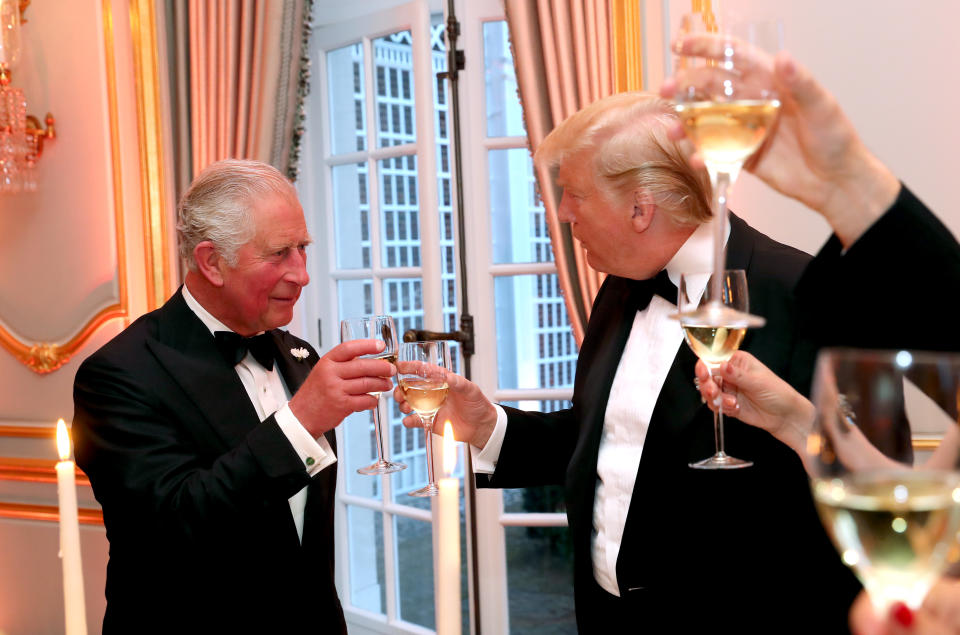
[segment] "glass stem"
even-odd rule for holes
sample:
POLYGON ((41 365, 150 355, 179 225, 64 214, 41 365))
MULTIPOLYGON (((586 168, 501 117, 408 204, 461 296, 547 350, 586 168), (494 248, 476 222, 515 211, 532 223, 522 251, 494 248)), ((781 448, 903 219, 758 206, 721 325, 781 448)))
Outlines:
POLYGON ((722 277, 725 266, 725 240, 728 222, 727 213, 727 201, 728 191, 739 174, 739 166, 732 167, 724 165, 722 170, 714 165, 708 164, 707 167, 713 190, 713 213, 714 243, 713 276, 710 283, 709 295, 711 302, 722 303, 722 277))
POLYGON ((380 401, 378 394, 377 399, 377 405, 374 411, 374 418, 376 441, 378 461, 379 465, 385 463, 383 449, 382 434, 379 407, 380 401))
POLYGON ((718 397, 719 403, 718 408, 714 415, 715 444, 717 456, 725 456, 724 434, 722 400, 723 394, 722 389, 723 381, 720 375, 716 374, 713 378, 719 389, 718 397))
POLYGON ((423 420, 425 436, 425 440, 428 474, 428 483, 432 485, 435 484, 432 444, 432 428, 435 415, 428 418, 424 417, 423 420))

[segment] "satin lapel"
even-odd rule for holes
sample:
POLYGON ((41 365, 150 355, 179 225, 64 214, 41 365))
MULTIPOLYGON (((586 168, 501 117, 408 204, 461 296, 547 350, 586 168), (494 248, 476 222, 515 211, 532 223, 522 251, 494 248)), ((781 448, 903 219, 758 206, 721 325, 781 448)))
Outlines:
MULTIPOLYGON (((274 338, 278 353, 276 360, 277 368, 290 392, 291 396, 296 393, 309 375, 313 367, 319 359, 315 351, 310 347, 309 356, 302 360, 296 358, 291 354, 291 349, 303 348, 304 343, 287 332, 280 329, 275 329, 270 332, 274 338)), ((324 434, 336 454, 336 442, 334 429, 324 434)))
POLYGON ((571 504, 579 504, 580 508, 570 515, 591 519, 597 474, 597 460, 608 398, 619 361, 630 333, 637 310, 639 292, 635 281, 608 278, 613 288, 607 289, 602 302, 593 307, 587 336, 578 359, 575 394, 575 409, 580 421, 579 437, 568 470, 568 492, 572 495, 571 504))
POLYGON ((300 348, 299 343, 285 332, 279 329, 275 329, 270 332, 274 339, 279 354, 276 359, 277 367, 292 395, 296 392, 306 379, 317 360, 316 355, 311 352, 310 356, 302 361, 292 356, 291 349, 300 348))
POLYGON ((225 361, 216 348, 211 334, 186 304, 179 289, 164 306, 158 316, 156 339, 148 339, 147 344, 159 362, 195 404, 198 410, 229 449, 238 445, 259 422, 258 416, 235 370, 225 361))

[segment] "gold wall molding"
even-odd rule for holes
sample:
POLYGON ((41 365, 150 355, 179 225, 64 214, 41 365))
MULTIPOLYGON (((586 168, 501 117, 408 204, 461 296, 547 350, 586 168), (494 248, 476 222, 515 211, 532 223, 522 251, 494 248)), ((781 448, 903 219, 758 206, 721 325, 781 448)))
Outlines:
POLYGON ((48 439, 55 444, 56 436, 56 426, 52 425, 42 425, 38 426, 22 425, 13 425, 5 424, 0 426, 0 438, 19 438, 42 439, 48 439))
MULTIPOLYGON (((21 520, 34 520, 54 522, 59 522, 59 511, 57 506, 0 502, 0 517, 21 520)), ((80 524, 97 525, 103 526, 103 515, 100 509, 80 508, 78 511, 80 524)))
POLYGON ((164 164, 161 104, 160 73, 158 55, 159 48, 157 33, 155 0, 131 0, 130 11, 136 81, 142 205, 145 248, 147 311, 152 310, 162 305, 171 291, 171 270, 166 199, 164 191, 164 164))
MULTIPOLYGON (((56 460, 51 459, 0 457, 0 480, 40 483, 57 483, 56 460)), ((76 467, 76 484, 80 486, 90 486, 89 478, 80 469, 76 467)))
POLYGON ((120 142, 114 57, 114 32, 110 0, 103 0, 102 6, 108 107, 109 111, 113 193, 117 261, 118 301, 100 310, 67 341, 62 343, 22 340, 0 325, 0 344, 18 360, 36 373, 45 374, 59 369, 77 353, 101 325, 111 319, 128 317, 128 306, 125 238, 123 216, 123 190, 121 176, 120 142))
POLYGON ((611 39, 613 50, 614 91, 618 93, 628 91, 643 89, 642 58, 642 25, 638 0, 611 0, 611 39))

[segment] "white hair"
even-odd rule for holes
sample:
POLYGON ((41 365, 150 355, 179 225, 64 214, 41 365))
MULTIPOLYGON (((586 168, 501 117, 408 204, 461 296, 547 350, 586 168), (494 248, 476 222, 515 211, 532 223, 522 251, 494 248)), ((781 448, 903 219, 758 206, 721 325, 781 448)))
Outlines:
POLYGON ((195 248, 201 241, 210 241, 230 266, 236 266, 238 249, 251 240, 255 232, 250 208, 257 201, 269 195, 283 196, 296 201, 296 192, 291 182, 272 166, 255 160, 227 159, 210 164, 194 180, 182 196, 178 204, 176 229, 180 256, 190 270, 196 271, 197 267, 193 254, 195 248))

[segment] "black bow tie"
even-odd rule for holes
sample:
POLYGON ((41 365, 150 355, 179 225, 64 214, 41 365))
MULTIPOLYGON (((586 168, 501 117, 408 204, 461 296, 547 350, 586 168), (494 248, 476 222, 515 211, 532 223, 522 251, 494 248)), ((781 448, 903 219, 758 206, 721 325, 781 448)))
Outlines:
POLYGON ((646 308, 654 295, 658 295, 668 301, 675 305, 677 304, 677 287, 670 279, 665 268, 659 272, 656 277, 638 282, 638 295, 639 305, 638 310, 642 310, 646 308))
POLYGON ((214 335, 216 344, 221 353, 229 364, 235 365, 243 359, 249 351, 259 363, 268 370, 272 370, 274 365, 274 359, 277 350, 272 335, 267 332, 251 337, 244 337, 232 331, 216 331, 214 335))

